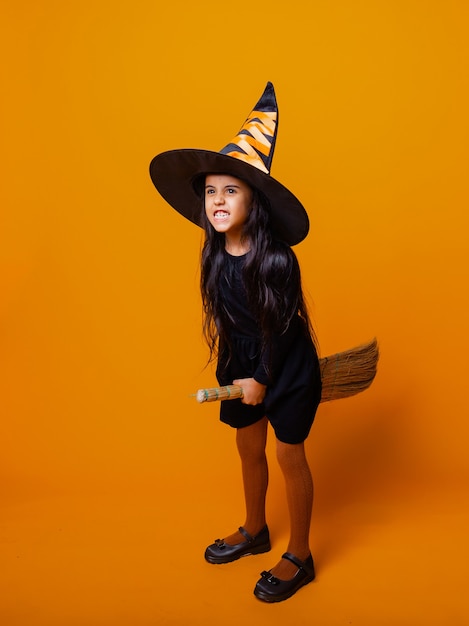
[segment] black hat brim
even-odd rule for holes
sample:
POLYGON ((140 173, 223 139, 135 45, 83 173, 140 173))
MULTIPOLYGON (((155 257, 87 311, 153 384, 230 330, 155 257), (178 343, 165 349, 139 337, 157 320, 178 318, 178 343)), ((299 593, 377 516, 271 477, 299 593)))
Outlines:
POLYGON ((309 229, 309 219, 301 202, 284 186, 268 174, 238 159, 217 152, 194 149, 182 149, 163 152, 154 157, 150 165, 150 176, 155 186, 163 198, 178 212, 198 226, 202 226, 201 202, 194 186, 195 181, 202 175, 212 173, 229 174, 243 180, 260 191, 268 200, 271 212, 271 225, 275 237, 292 246, 300 242, 307 236, 309 229))

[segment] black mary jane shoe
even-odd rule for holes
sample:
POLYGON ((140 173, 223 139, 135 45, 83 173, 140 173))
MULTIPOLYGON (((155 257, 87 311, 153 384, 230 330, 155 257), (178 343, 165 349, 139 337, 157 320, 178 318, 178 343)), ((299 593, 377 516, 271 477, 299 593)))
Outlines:
POLYGON ((261 579, 258 581, 254 590, 254 595, 262 601, 271 603, 286 600, 296 593, 303 586, 314 580, 315 576, 314 563, 311 555, 304 561, 302 561, 292 554, 287 552, 281 557, 288 560, 298 567, 298 571, 292 579, 288 580, 281 580, 271 574, 271 572, 263 571, 261 574, 261 579))
POLYGON ((205 559, 212 564, 223 564, 231 562, 248 555, 259 554, 269 551, 271 547, 268 527, 264 525, 264 528, 255 536, 250 535, 243 527, 239 527, 239 531, 247 540, 234 545, 226 544, 223 539, 218 539, 205 550, 205 559))

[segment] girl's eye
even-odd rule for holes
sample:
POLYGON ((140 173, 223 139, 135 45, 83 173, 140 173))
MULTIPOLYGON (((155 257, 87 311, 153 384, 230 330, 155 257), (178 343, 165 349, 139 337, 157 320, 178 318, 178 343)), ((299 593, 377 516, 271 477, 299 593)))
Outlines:
POLYGON ((235 189, 231 188, 228 188, 228 193, 231 194, 235 193, 235 189))
POLYGON ((214 190, 212 189, 207 189, 206 192, 207 195, 214 193, 214 190))

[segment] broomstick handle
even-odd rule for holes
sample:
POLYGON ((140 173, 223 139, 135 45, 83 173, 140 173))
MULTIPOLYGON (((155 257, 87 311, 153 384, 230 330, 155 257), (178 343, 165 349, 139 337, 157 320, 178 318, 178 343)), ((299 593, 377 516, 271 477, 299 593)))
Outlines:
POLYGON ((196 392, 196 398, 199 403, 208 402, 219 400, 223 400, 241 398, 243 397, 243 388, 237 385, 227 385, 229 386, 200 389, 196 392))
MULTIPOLYGON (((363 391, 369 387, 375 378, 379 356, 378 340, 374 339, 368 343, 320 359, 322 390, 321 402, 329 401, 352 396, 363 391)), ((199 389, 195 395, 199 403, 240 398, 244 397, 242 387, 235 385, 203 389, 199 389)))

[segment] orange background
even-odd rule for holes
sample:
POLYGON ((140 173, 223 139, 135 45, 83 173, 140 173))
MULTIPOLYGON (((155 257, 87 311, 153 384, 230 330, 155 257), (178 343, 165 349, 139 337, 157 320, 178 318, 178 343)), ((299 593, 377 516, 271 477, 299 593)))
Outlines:
POLYGON ((315 623, 325 625, 466 624, 469 620, 467 599, 469 499, 467 360, 468 258, 468 3, 463 0, 274 1, 258 7, 251 2, 221 3, 217 0, 160 4, 146 0, 3 1, 0 9, 2 181, 0 191, 0 419, 2 508, 0 539, 0 620, 5 626, 207 624, 315 623), (297 248, 323 355, 378 337, 382 353, 378 378, 367 394, 321 406, 307 446, 317 488, 311 540, 318 569, 317 581, 288 602, 274 607, 257 602, 251 594, 259 572, 274 565, 286 546, 288 524, 282 484, 270 438, 271 482, 267 509, 274 542, 272 553, 219 568, 203 562, 204 545, 239 526, 245 515, 233 431, 218 423, 216 405, 198 406, 189 394, 215 381, 201 337, 197 266, 202 233, 163 203, 148 178, 148 163, 158 151, 180 147, 221 148, 236 132, 269 80, 274 81, 280 106, 280 129, 272 173, 302 199, 311 217, 311 235, 297 248))

